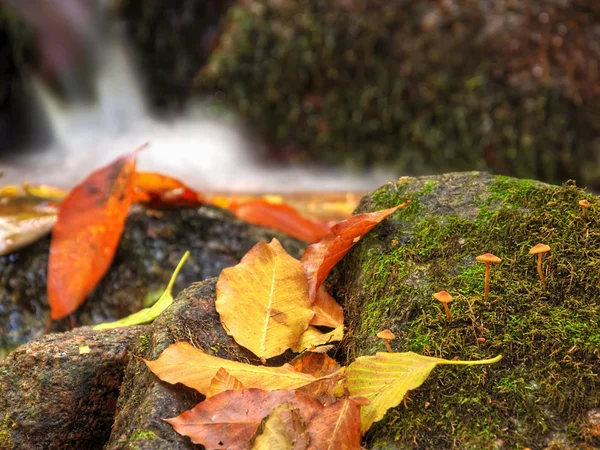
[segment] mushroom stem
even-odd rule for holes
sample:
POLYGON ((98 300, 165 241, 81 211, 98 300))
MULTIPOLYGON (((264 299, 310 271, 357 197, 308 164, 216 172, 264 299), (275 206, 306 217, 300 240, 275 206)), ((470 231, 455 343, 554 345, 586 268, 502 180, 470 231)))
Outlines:
POLYGON ((443 304, 445 311, 446 314, 449 321, 451 321, 451 315, 449 307, 447 303, 443 303, 443 304))
POLYGON ((389 341, 388 339, 384 339, 384 341, 386 348, 388 352, 392 353, 393 351, 390 344, 389 345, 389 341))
POLYGON ((485 280, 484 295, 484 299, 487 299, 489 294, 489 289, 490 285, 489 280, 490 282, 490 270, 491 264, 490 262, 486 262, 485 269, 485 280))
POLYGON ((542 283, 545 287, 546 284, 546 281, 542 271, 542 258, 543 254, 542 253, 538 253, 538 257, 537 266, 538 273, 542 283))

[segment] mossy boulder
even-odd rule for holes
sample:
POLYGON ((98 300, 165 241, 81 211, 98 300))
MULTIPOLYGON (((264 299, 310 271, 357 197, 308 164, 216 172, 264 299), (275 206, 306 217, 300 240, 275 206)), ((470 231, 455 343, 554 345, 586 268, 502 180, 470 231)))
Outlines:
POLYGON ((384 420, 374 425, 366 438, 372 448, 542 449, 599 448, 600 436, 600 199, 569 183, 559 186, 474 172, 405 179, 389 183, 363 198, 357 212, 366 212, 391 207, 408 199, 413 203, 395 213, 367 234, 348 254, 332 275, 334 294, 344 305, 349 330, 344 349, 348 362, 359 356, 385 350, 383 342, 375 337, 376 332, 389 327, 398 338, 390 343, 394 351, 407 351, 450 359, 474 360, 503 355, 502 361, 489 366, 467 367, 438 367, 421 387, 411 392, 407 404, 389 411, 384 420), (488 299, 483 298, 485 266, 475 258, 489 251, 503 260, 491 269, 491 289, 488 299), (552 248, 542 262, 547 284, 540 283, 535 258, 528 251, 539 242, 552 248), (446 289, 453 297, 451 322, 431 294, 446 289), (584 218, 578 202, 584 198, 591 203, 584 218))
POLYGON ((510 0, 446 2, 431 0, 408 2, 403 0, 343 1, 250 0, 237 3, 229 9, 217 48, 212 52, 207 64, 198 68, 197 88, 210 95, 216 93, 258 129, 280 156, 291 159, 309 159, 355 167, 379 166, 417 175, 456 170, 485 170, 502 174, 560 182, 575 178, 583 185, 600 187, 600 92, 597 88, 600 48, 597 44, 600 3, 583 0, 520 2, 510 0))
MULTIPOLYGON (((291 254, 298 257, 305 244, 272 229, 251 225, 216 207, 203 206, 196 209, 176 209, 159 212, 147 211, 139 208, 130 214, 116 255, 110 269, 76 314, 78 325, 85 325, 115 320, 138 310, 157 300, 166 286, 179 260, 187 249, 191 254, 176 282, 173 294, 194 282, 217 276, 223 268, 237 264, 243 255, 258 241, 269 241, 275 236, 291 254)), ((20 251, 0 257, 0 359, 16 347, 40 335, 44 330, 49 313, 46 291, 46 275, 50 238, 47 237, 20 251)), ((54 324, 53 331, 63 330, 66 320, 54 324)))

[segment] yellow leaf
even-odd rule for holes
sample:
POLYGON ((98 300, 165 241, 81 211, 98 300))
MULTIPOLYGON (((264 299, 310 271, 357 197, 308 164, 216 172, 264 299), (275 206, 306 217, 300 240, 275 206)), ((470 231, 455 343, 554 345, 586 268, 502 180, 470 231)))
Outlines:
POLYGON ((312 306, 313 310, 315 314, 310 323, 310 325, 319 326, 324 326, 333 328, 337 328, 338 326, 343 325, 344 317, 342 308, 328 292, 322 284, 317 293, 316 299, 312 306))
POLYGON ((295 345, 307 327, 314 314, 308 295, 308 282, 302 263, 287 254, 278 240, 274 239, 269 245, 263 242, 258 243, 245 255, 237 266, 224 269, 218 279, 216 306, 224 328, 239 344, 249 349, 260 358, 269 358, 279 355, 295 345))
POLYGON ((94 330, 99 330, 130 326, 149 323, 153 321, 167 308, 173 303, 172 290, 176 278, 185 262, 189 256, 189 251, 186 251, 175 269, 167 287, 162 295, 156 303, 150 307, 141 309, 141 310, 117 321, 99 324, 93 327, 94 330))
POLYGON ((79 345, 78 350, 79 350, 79 354, 89 354, 91 351, 90 347, 86 345, 79 345))
POLYGON ((364 356, 358 358, 346 369, 347 387, 351 395, 369 398, 370 403, 361 408, 362 434, 366 432, 374 422, 381 420, 389 409, 396 406, 401 402, 408 391, 417 388, 425 381, 432 370, 439 364, 468 365, 490 364, 501 360, 501 355, 491 359, 476 361, 451 361, 438 358, 428 357, 411 352, 404 353, 378 353, 374 356, 364 356))
POLYGON ((252 450, 305 450, 308 446, 310 438, 306 429, 306 426, 299 409, 290 403, 284 403, 274 409, 268 417, 264 419, 256 433, 256 437, 252 446, 252 450))
POLYGON ((296 372, 292 366, 288 364, 278 367, 255 366, 223 359, 209 355, 185 342, 179 342, 169 346, 155 361, 144 360, 149 368, 162 380, 173 384, 181 383, 206 395, 209 389, 211 381, 215 376, 219 369, 223 368, 233 377, 237 379, 246 388, 256 388, 270 391, 277 390, 295 389, 319 380, 310 374, 296 372))
POLYGON ((313 327, 309 327, 302 335, 298 343, 291 349, 295 352, 299 353, 305 350, 312 350, 316 347, 328 344, 331 342, 340 341, 343 339, 344 331, 343 325, 341 325, 330 332, 324 333, 313 327))
POLYGON ((217 372, 211 381, 206 397, 208 398, 212 396, 228 390, 234 390, 243 388, 242 383, 234 377, 231 376, 225 369, 221 367, 217 372))

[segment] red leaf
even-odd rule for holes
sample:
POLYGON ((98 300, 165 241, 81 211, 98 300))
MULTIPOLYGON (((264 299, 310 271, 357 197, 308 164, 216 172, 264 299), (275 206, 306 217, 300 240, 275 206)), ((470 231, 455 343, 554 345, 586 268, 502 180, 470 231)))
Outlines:
POLYGON ((279 204, 271 203, 263 199, 256 199, 240 203, 232 203, 228 209, 237 217, 255 225, 271 227, 284 232, 295 238, 309 242, 316 242, 328 233, 330 228, 328 224, 324 222, 315 220, 311 220, 302 216, 296 209, 289 205, 283 203, 279 204))
POLYGON ((51 310, 51 318, 55 320, 67 316, 79 307, 110 266, 119 242, 131 203, 137 150, 130 154, 119 158, 109 165, 92 173, 81 183, 73 189, 60 205, 57 223, 53 228, 48 266, 48 297, 51 310))
POLYGON ((411 201, 407 201, 398 206, 377 212, 357 215, 352 217, 333 226, 329 234, 320 241, 307 247, 301 259, 307 273, 309 284, 309 292, 311 300, 314 301, 319 288, 331 270, 360 238, 381 221, 386 218, 398 209, 408 205, 411 201))
POLYGON ((151 172, 135 172, 134 202, 147 203, 153 208, 159 208, 167 206, 175 206, 194 207, 204 203, 204 199, 203 195, 193 190, 177 179, 162 174, 151 172))
MULTIPOLYGON (((165 419, 179 434, 190 437, 192 442, 203 445, 209 449, 221 448, 231 450, 243 450, 249 448, 249 442, 256 432, 263 419, 270 414, 273 409, 284 403, 290 403, 300 410, 305 423, 309 422, 316 413, 323 408, 319 401, 302 393, 290 390, 270 391, 264 391, 259 389, 245 388, 243 389, 226 391, 209 398, 175 418, 165 419)), ((356 426, 359 431, 361 426, 356 426)))

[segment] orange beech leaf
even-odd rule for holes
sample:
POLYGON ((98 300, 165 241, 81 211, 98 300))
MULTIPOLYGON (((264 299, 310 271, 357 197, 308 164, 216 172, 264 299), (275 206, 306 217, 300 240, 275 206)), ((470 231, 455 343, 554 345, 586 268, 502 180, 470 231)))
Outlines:
POLYGON ((289 205, 284 203, 276 204, 263 199, 256 199, 238 203, 233 203, 229 205, 228 209, 237 217, 255 225, 270 227, 282 231, 291 236, 307 242, 317 242, 329 232, 330 226, 325 222, 309 219, 302 216, 296 209, 289 205))
POLYGON ((310 436, 310 444, 307 450, 360 450, 361 438, 361 430, 360 405, 351 397, 349 398, 343 398, 319 411, 307 426, 307 430, 310 436))
POLYGON ((331 270, 360 238, 380 222, 398 209, 408 205, 411 201, 406 201, 400 205, 385 210, 353 216, 346 220, 338 223, 332 227, 330 233, 319 242, 308 246, 301 259, 306 270, 309 282, 309 291, 311 300, 315 300, 319 288, 331 270))
POLYGON ((134 201, 140 203, 147 203, 152 207, 179 206, 194 207, 204 203, 204 196, 196 192, 177 179, 169 176, 153 172, 135 172, 134 201))
POLYGON ((238 265, 223 270, 217 280, 215 305, 225 329, 239 344, 247 348, 260 358, 266 359, 281 354, 296 344, 307 327, 314 314, 309 301, 307 280, 302 264, 297 260, 289 255, 277 240, 273 239, 271 243, 259 242, 243 257, 238 265))
POLYGON ((241 389, 243 386, 241 382, 234 377, 231 376, 225 369, 221 367, 217 372, 211 381, 206 396, 207 398, 228 390, 232 390, 241 389))
POLYGON ((58 214, 57 222, 53 228, 48 266, 48 297, 51 310, 51 319, 55 320, 67 316, 79 307, 90 292, 104 275, 111 263, 117 248, 131 204, 137 150, 130 154, 119 158, 107 166, 92 173, 81 183, 71 190, 67 197, 61 202, 58 214))
POLYGON ((306 352, 294 359, 291 363, 295 370, 299 372, 310 374, 319 380, 297 389, 299 391, 314 396, 325 405, 335 402, 336 398, 333 392, 336 386, 344 377, 344 371, 337 362, 325 354, 310 352, 306 352))
POLYGON ((284 403, 289 403, 300 411, 305 423, 309 422, 323 407, 319 401, 305 394, 292 390, 269 391, 245 388, 240 390, 232 390, 221 393, 209 398, 175 418, 165 419, 179 434, 190 437, 192 442, 203 445, 208 449, 216 449, 241 450, 250 449, 250 442, 262 421, 266 417, 278 406, 284 403))
POLYGON ((318 380, 310 374, 296 372, 293 367, 288 364, 278 367, 256 366, 222 359, 205 353, 186 342, 179 342, 171 345, 163 351, 157 360, 152 361, 144 360, 150 370, 162 380, 172 384, 181 383, 206 395, 212 381, 219 369, 224 368, 230 375, 238 380, 244 387, 268 390, 289 389, 295 389, 318 380))
POLYGON ((322 284, 317 291, 317 295, 312 307, 315 313, 309 325, 318 326, 324 326, 332 328, 336 328, 341 325, 343 325, 344 320, 343 309, 327 291, 322 284))
POLYGON ((257 430, 256 435, 251 445, 252 450, 306 450, 308 446, 310 439, 308 432, 300 410, 291 403, 285 403, 276 407, 269 416, 264 419, 257 430))

